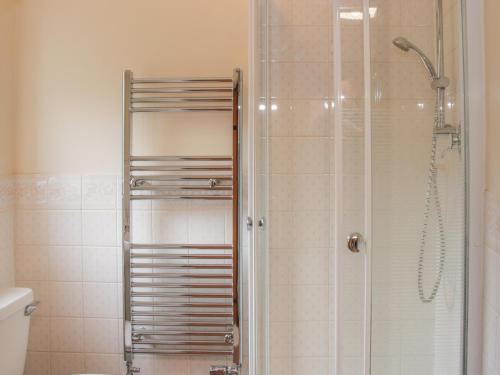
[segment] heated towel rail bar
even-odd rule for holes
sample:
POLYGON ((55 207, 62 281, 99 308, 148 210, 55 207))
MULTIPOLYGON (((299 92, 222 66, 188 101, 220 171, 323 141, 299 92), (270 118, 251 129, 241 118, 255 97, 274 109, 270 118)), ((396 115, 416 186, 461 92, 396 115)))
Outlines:
POLYGON ((140 371, 132 365, 135 354, 206 356, 230 356, 235 367, 241 367, 239 237, 241 210, 240 190, 241 72, 235 68, 232 78, 190 78, 174 79, 134 78, 131 71, 124 71, 123 94, 123 213, 124 351, 128 374, 140 371), (131 205, 134 200, 179 200, 230 201, 232 209, 232 244, 166 243, 136 243, 131 232, 131 205), (230 112, 232 116, 232 156, 158 155, 133 155, 133 114, 143 112, 206 112, 230 112))

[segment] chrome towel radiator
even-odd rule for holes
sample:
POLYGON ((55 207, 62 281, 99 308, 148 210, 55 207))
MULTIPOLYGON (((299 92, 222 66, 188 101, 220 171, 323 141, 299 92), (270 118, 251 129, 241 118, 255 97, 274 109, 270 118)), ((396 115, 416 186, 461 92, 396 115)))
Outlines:
POLYGON ((232 358, 233 365, 228 367, 228 373, 241 366, 240 309, 239 233, 241 212, 240 187, 241 83, 241 71, 235 68, 232 78, 140 79, 134 78, 131 71, 124 71, 123 94, 123 228, 124 352, 128 375, 140 371, 132 365, 135 353, 166 355, 205 356, 220 356, 232 358), (168 243, 135 243, 131 230, 131 203, 136 200, 177 200, 232 201, 232 244, 168 243), (133 118, 135 113, 162 112, 202 112, 207 114, 221 111, 232 112, 232 155, 222 156, 133 155, 133 118))

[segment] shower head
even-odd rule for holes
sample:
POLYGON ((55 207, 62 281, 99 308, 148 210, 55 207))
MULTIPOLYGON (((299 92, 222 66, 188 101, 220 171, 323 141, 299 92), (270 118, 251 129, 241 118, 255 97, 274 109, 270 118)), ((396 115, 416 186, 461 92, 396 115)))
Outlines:
POLYGON ((415 52, 419 57, 430 75, 432 80, 435 80, 439 78, 433 65, 429 58, 425 54, 425 53, 410 41, 403 37, 398 37, 393 40, 393 44, 400 49, 406 52, 411 50, 415 52))
POLYGON ((411 47, 414 45, 405 38, 401 37, 398 37, 393 40, 393 44, 397 47, 406 52, 408 52, 411 47))

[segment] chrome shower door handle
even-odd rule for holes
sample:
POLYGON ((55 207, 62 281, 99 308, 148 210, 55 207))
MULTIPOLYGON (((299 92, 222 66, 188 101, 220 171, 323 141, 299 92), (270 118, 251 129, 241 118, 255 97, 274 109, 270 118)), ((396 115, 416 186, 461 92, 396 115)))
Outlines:
POLYGON ((347 246, 350 251, 354 253, 359 253, 362 245, 364 241, 363 237, 360 233, 354 232, 349 235, 347 239, 347 246))

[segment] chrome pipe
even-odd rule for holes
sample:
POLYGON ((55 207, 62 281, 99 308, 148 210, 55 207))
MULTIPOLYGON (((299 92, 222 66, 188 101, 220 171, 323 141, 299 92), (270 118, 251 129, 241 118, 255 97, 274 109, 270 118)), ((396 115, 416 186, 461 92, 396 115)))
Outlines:
POLYGON ((167 320, 139 320, 133 319, 131 323, 135 326, 155 326, 178 327, 197 327, 210 328, 217 327, 226 329, 231 327, 231 323, 226 323, 214 321, 213 322, 207 321, 189 321, 167 320))
POLYGON ((158 269, 162 268, 163 269, 192 269, 196 270, 219 269, 232 269, 232 265, 216 264, 212 265, 192 264, 173 264, 151 263, 131 263, 131 268, 133 269, 137 268, 158 269))
POLYGON ((130 198, 132 200, 158 200, 165 199, 188 200, 232 200, 232 196, 222 195, 216 195, 212 196, 206 195, 190 195, 192 196, 184 195, 131 195, 130 198))
POLYGON ((134 344, 151 345, 163 345, 167 346, 171 345, 186 346, 232 346, 232 343, 227 343, 223 341, 222 342, 216 341, 207 341, 185 340, 181 340, 169 341, 150 339, 136 339, 132 341, 134 344))
POLYGON ((226 77, 205 77, 207 78, 199 77, 190 77, 188 78, 178 78, 174 79, 170 78, 143 78, 133 79, 132 82, 134 84, 150 84, 171 83, 201 83, 205 82, 222 83, 232 83, 232 78, 226 77))
POLYGON ((132 103, 173 103, 196 102, 207 102, 211 103, 220 102, 224 103, 231 102, 231 97, 138 97, 131 100, 132 103))
POLYGON ((166 166, 164 165, 151 165, 149 166, 131 166, 130 169, 132 171, 204 171, 208 172, 213 171, 232 171, 232 166, 218 165, 203 166, 183 165, 166 166))
POLYGON ((211 331, 164 331, 152 329, 142 329, 138 330, 134 330, 134 333, 140 335, 163 336, 195 336, 218 337, 224 337, 232 332, 227 332, 221 331, 217 332, 211 331))
POLYGON ((132 298, 136 297, 141 298, 147 297, 170 298, 180 298, 201 299, 227 299, 232 297, 232 294, 210 293, 183 293, 177 292, 179 293, 169 292, 131 292, 131 296, 132 298))
POLYGON ((143 249, 187 249, 208 250, 228 250, 232 249, 232 245, 226 244, 145 244, 132 243, 130 246, 132 250, 143 249))
POLYGON ((231 93, 233 89, 224 87, 157 87, 153 88, 132 88, 131 91, 132 94, 140 94, 171 93, 205 93, 222 92, 226 92, 231 93))
POLYGON ((231 186, 223 186, 217 185, 213 186, 191 185, 146 185, 148 186, 140 185, 142 186, 132 187, 131 188, 132 191, 172 191, 181 190, 214 191, 230 191, 232 190, 231 186))
POLYGON ((192 349, 188 350, 174 349, 151 349, 135 348, 130 351, 139 354, 148 354, 171 355, 197 355, 220 356, 226 356, 232 355, 232 351, 222 350, 198 350, 192 349))
POLYGON ((172 181, 195 180, 204 180, 209 181, 207 180, 214 179, 224 181, 231 181, 233 176, 228 175, 222 176, 194 175, 137 175, 135 174, 130 176, 137 181, 172 181))
POLYGON ((183 307, 188 308, 231 308, 233 304, 221 303, 187 303, 165 302, 136 302, 132 301, 131 305, 134 307, 168 307, 181 308, 183 307))
POLYGON ((155 312, 149 311, 142 311, 132 310, 132 316, 140 316, 175 317, 190 317, 219 318, 231 318, 233 314, 229 313, 221 313, 223 312, 211 313, 204 312, 200 313, 189 312, 169 311, 159 311, 155 312))
POLYGON ((222 259, 231 260, 233 255, 203 255, 205 254, 197 255, 192 255, 188 254, 184 255, 170 254, 132 254, 130 258, 149 259, 179 259, 177 260, 186 259, 213 259, 224 260, 222 259))
POLYGON ((133 359, 131 352, 132 345, 131 330, 131 308, 130 285, 131 285, 129 264, 130 263, 130 187, 128 183, 130 179, 130 162, 132 126, 132 118, 130 109, 131 91, 133 76, 131 70, 125 70, 123 77, 123 90, 122 105, 123 109, 122 124, 123 139, 122 156, 123 167, 122 172, 123 177, 122 184, 122 245, 123 267, 123 314, 124 320, 123 324, 124 350, 124 359, 129 367, 132 365, 133 359))
POLYGON ((242 211, 242 202, 240 199, 241 190, 240 179, 240 148, 242 132, 241 109, 243 104, 241 94, 242 76, 240 68, 233 71, 233 86, 232 90, 233 100, 232 118, 233 130, 232 142, 233 170, 232 230, 233 260, 232 264, 233 268, 232 290, 233 298, 232 304, 233 326, 232 334, 235 339, 233 345, 233 363, 239 366, 241 363, 241 353, 243 341, 243 335, 240 334, 241 321, 240 310, 241 299, 240 292, 241 283, 240 272, 240 222, 242 211))
POLYGON ((202 279, 232 279, 232 274, 200 274, 194 273, 190 274, 174 273, 155 273, 153 272, 149 273, 145 273, 131 272, 131 277, 134 278, 179 278, 202 279))
POLYGON ((208 283, 199 283, 195 284, 181 283, 165 283, 143 282, 131 282, 131 287, 134 288, 177 288, 200 289, 232 289, 232 284, 208 283))
POLYGON ((162 107, 134 107, 130 110, 133 112, 139 112, 137 113, 143 112, 147 113, 148 112, 192 112, 215 111, 231 111, 231 107, 224 107, 194 107, 190 108, 186 107, 186 108, 162 107))
POLYGON ((173 156, 171 155, 167 156, 163 156, 157 155, 159 156, 130 156, 130 161, 232 161, 232 156, 216 156, 218 155, 212 156, 173 156))

